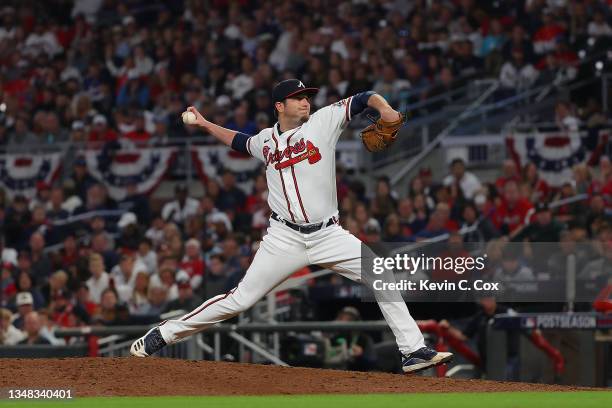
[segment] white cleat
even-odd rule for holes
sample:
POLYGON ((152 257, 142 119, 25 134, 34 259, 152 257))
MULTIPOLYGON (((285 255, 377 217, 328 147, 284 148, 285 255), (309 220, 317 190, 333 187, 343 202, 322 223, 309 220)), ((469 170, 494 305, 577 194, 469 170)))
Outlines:
POLYGON ((130 354, 136 357, 146 357, 150 356, 160 350, 167 345, 160 332, 159 327, 155 327, 150 330, 143 336, 133 342, 130 348, 130 354))

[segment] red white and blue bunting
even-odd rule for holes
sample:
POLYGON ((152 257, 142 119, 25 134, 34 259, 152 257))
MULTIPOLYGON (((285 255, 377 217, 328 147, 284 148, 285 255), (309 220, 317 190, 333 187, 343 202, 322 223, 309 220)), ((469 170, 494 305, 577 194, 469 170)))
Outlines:
POLYGON ((506 140, 506 144, 511 156, 521 168, 530 162, 534 163, 539 170, 540 177, 553 187, 560 187, 566 182, 573 179, 572 169, 575 165, 583 163, 594 165, 598 160, 608 136, 608 131, 591 130, 591 131, 552 133, 519 133, 510 135, 506 140))
POLYGON ((258 160, 252 157, 236 151, 226 146, 198 146, 192 148, 192 159, 198 174, 204 184, 210 178, 218 180, 225 169, 232 171, 235 175, 237 184, 246 194, 251 194, 255 175, 259 173, 262 163, 258 160))
POLYGON ((83 152, 88 170, 91 175, 106 186, 111 197, 116 200, 122 200, 127 195, 127 187, 132 184, 136 186, 137 192, 143 194, 149 194, 158 186, 176 158, 177 149, 172 147, 138 148, 125 146, 121 149, 112 151, 106 150, 87 150, 83 152))
POLYGON ((0 185, 7 193, 11 197, 20 194, 32 199, 36 194, 36 187, 38 182, 43 182, 49 185, 56 179, 62 166, 61 153, 43 153, 35 155, 29 154, 6 154, 0 155, 0 185))

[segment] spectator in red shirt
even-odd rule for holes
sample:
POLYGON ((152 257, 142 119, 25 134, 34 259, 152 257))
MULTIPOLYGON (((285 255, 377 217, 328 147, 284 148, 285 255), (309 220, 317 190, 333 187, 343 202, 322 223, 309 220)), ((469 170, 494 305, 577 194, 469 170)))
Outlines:
POLYGON ((432 238, 449 233, 448 227, 449 223, 449 215, 450 211, 448 205, 444 203, 439 203, 429 219, 427 226, 416 234, 414 236, 416 242, 432 238))
POLYGON ((12 272, 13 266, 9 263, 4 263, 0 271, 0 307, 6 307, 8 303, 8 300, 12 298, 17 292, 17 288, 15 284, 14 280, 12 276, 12 272))
POLYGON ((51 320, 61 327, 76 327, 79 321, 73 311, 73 306, 71 302, 71 294, 63 290, 58 290, 53 296, 53 300, 50 304, 51 316, 51 320))
POLYGON ((512 159, 508 159, 504 161, 502 167, 502 175, 496 179, 495 185, 498 191, 502 191, 507 180, 514 180, 519 182, 521 178, 516 164, 512 159))
POLYGON ((90 295, 89 288, 86 283, 81 283, 78 288, 76 292, 76 296, 75 298, 77 307, 82 308, 87 314, 90 317, 97 313, 98 305, 91 300, 90 295))
POLYGON ((436 205, 436 211, 440 212, 442 219, 444 223, 444 228, 451 232, 457 231, 459 227, 457 222, 451 218, 451 209, 450 205, 444 202, 441 202, 436 205))
POLYGON ((538 54, 543 54, 547 52, 555 50, 556 41, 566 30, 554 20, 550 11, 545 11, 542 20, 542 25, 535 33, 533 37, 533 41, 535 52, 538 54))
POLYGON ((105 143, 117 140, 118 137, 116 132, 109 127, 108 126, 108 122, 105 116, 99 114, 93 117, 92 124, 92 129, 89 134, 88 140, 90 147, 101 147, 105 143))
POLYGON ((136 143, 144 143, 148 142, 151 137, 151 134, 145 130, 145 125, 144 116, 140 113, 136 115, 134 125, 135 123, 135 129, 125 134, 126 138, 136 143))
POLYGON ((195 290, 200 287, 205 271, 205 264, 201 252, 201 247, 200 242, 196 239, 192 238, 187 241, 185 245, 185 255, 181 261, 180 268, 187 272, 190 278, 191 288, 195 290))
POLYGON ((505 184, 501 202, 492 214, 492 220, 495 226, 504 234, 509 234, 513 232, 522 225, 528 212, 534 206, 527 200, 519 196, 519 187, 517 182, 513 180, 509 180, 505 184))
POLYGON ((533 202, 541 201, 542 200, 546 201, 551 193, 551 189, 547 182, 540 178, 537 167, 534 163, 530 162, 525 165, 523 172, 523 182, 528 184, 531 189, 531 195, 530 200, 533 202))

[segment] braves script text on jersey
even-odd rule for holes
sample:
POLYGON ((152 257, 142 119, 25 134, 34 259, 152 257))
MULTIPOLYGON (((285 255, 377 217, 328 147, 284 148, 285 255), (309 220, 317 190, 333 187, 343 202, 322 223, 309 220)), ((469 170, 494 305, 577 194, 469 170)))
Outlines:
MULTIPOLYGON (((265 129, 255 136, 237 134, 232 146, 257 158, 265 164, 267 183, 269 192, 268 201, 270 207, 275 214, 251 265, 237 287, 226 293, 208 300, 195 310, 178 319, 165 321, 159 327, 164 340, 170 344, 219 322, 230 318, 249 308, 257 301, 297 270, 313 263, 328 268, 356 281, 361 281, 361 242, 337 224, 338 212, 335 171, 335 147, 339 137, 353 116, 364 110, 371 92, 359 94, 323 108, 311 115, 307 121, 298 127, 281 133, 279 125, 265 129), (286 222, 307 226, 313 224, 324 223, 322 228, 310 233, 299 232, 289 227, 286 222)), ((396 339, 401 352, 410 353, 424 346, 423 335, 403 302, 378 301, 379 306, 396 339)))

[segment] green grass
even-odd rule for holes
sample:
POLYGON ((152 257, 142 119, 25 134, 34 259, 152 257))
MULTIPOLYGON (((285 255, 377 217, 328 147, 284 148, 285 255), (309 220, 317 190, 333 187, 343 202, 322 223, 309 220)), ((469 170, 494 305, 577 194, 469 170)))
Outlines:
POLYGON ((320 407, 349 408, 371 407, 390 408, 398 407, 405 408, 417 407, 421 408, 434 407, 463 408, 532 408, 563 408, 568 407, 591 408, 612 407, 612 392, 603 392, 511 393, 459 393, 437 394, 393 394, 335 395, 273 396, 199 397, 151 397, 79 398, 69 401, 0 401, 0 408, 18 408, 31 407, 52 408, 56 407, 87 408, 109 408, 113 407, 138 408, 167 408, 171 407, 194 408, 202 407, 211 408, 221 407, 274 408, 316 408, 320 407))

